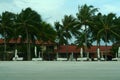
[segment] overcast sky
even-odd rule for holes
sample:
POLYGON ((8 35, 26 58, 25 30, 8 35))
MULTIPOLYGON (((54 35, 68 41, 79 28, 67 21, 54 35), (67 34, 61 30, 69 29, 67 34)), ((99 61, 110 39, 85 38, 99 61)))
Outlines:
POLYGON ((63 17, 65 14, 69 15, 71 14, 75 16, 78 11, 78 5, 80 5, 80 6, 85 4, 89 5, 93 5, 95 8, 99 8, 99 11, 105 14, 109 13, 110 12, 116 13, 118 16, 120 13, 120 8, 119 10, 120 5, 119 7, 120 3, 120 0, 0 0, 0 13, 1 13, 5 11, 9 11, 13 12, 18 13, 23 9, 28 8, 26 7, 31 7, 32 9, 36 11, 41 15, 43 19, 53 24, 56 21, 60 21, 63 17))

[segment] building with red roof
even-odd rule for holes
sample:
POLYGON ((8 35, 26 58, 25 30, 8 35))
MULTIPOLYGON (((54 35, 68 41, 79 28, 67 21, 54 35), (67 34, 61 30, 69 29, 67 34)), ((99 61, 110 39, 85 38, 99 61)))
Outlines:
MULTIPOLYGON (((58 55, 64 56, 62 57, 68 56, 69 59, 70 54, 73 53, 75 58, 81 57, 80 56, 81 49, 82 47, 78 47, 75 45, 62 45, 56 50, 54 51, 60 54, 58 55)), ((113 57, 112 53, 111 55, 111 50, 112 46, 106 46, 108 47, 104 46, 100 46, 99 48, 100 50, 100 56, 106 57, 105 56, 109 57, 113 57)), ((91 47, 87 49, 87 51, 89 54, 89 58, 97 58, 97 48, 99 47, 96 46, 91 46, 91 47)), ((86 55, 85 51, 83 47, 83 56, 85 57, 87 54, 86 55)))
MULTIPOLYGON (((72 53, 73 53, 74 57, 76 58, 80 57, 81 53, 80 55, 81 49, 82 48, 83 48, 83 54, 84 58, 87 54, 85 52, 84 47, 77 47, 79 46, 73 45, 62 45, 58 47, 57 47, 56 43, 50 42, 51 41, 44 42, 39 40, 35 40, 34 43, 34 45, 36 45, 40 47, 44 47, 44 52, 47 57, 44 57, 47 59, 48 56, 50 60, 54 60, 56 57, 56 53, 58 53, 61 57, 65 57, 69 58, 72 53)), ((104 46, 100 46, 99 48, 100 50, 100 56, 105 56, 103 57, 108 56, 113 57, 112 53, 111 55, 111 50, 112 46, 106 46, 108 47, 104 46)), ((96 46, 91 46, 91 47, 87 49, 88 54, 89 52, 89 57, 92 58, 97 58, 97 48, 99 47, 96 46)), ((12 39, 7 42, 8 45, 13 46, 15 45, 13 44, 17 44, 16 43, 20 45, 20 44, 24 44, 28 42, 24 41, 22 42, 21 38, 20 37, 17 39, 12 39)), ((0 45, 4 45, 4 39, 0 39, 0 45)), ((30 43, 33 43, 31 40, 30 43)))
MULTIPOLYGON (((75 45, 61 45, 57 51, 57 52, 62 53, 68 53, 66 52, 71 53, 80 53, 81 52, 80 49, 81 48, 83 47, 79 47, 75 45)), ((113 46, 106 46, 108 47, 104 46, 100 46, 99 48, 102 53, 105 53, 107 49, 107 52, 111 52, 110 51, 112 47, 113 46)), ((88 51, 86 52, 92 53, 96 53, 97 52, 97 48, 99 47, 95 46, 92 46, 86 50, 88 51)))
MULTIPOLYGON (((23 38, 20 37, 16 39, 11 39, 6 41, 7 48, 6 46, 7 52, 7 60, 12 60, 12 57, 13 59, 15 52, 14 54, 15 47, 17 44, 18 54, 20 57, 25 57, 24 59, 26 60, 26 48, 27 50, 26 46, 27 48, 26 43, 27 43, 26 39, 25 41, 21 39, 23 38)), ((31 53, 32 57, 35 57, 34 51, 34 47, 37 46, 37 53, 38 55, 40 51, 42 54, 42 52, 45 53, 45 57, 46 55, 48 56, 47 52, 48 53, 52 55, 53 55, 54 51, 54 47, 56 46, 56 43, 49 41, 44 42, 40 40, 36 40, 34 41, 30 41, 31 46, 30 44, 31 48, 30 46, 31 49, 31 53)), ((0 60, 3 60, 3 56, 4 50, 3 52, 5 44, 4 43, 4 39, 1 38, 0 41, 0 60)), ((48 59, 46 57, 44 58, 48 59)))

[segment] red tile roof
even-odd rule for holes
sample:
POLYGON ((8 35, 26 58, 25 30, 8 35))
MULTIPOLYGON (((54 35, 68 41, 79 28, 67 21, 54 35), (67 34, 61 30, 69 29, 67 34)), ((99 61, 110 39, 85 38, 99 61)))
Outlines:
MULTIPOLYGON (((61 48, 57 50, 57 52, 62 53, 66 53, 68 50, 68 53, 73 53, 71 52, 76 53, 80 53, 80 48, 78 48, 78 47, 74 45, 70 45, 66 46, 67 45, 63 45, 59 47, 61 48), (68 47, 68 48, 67 49, 67 47, 68 47)), ((96 53, 97 51, 97 46, 91 46, 91 48, 88 48, 87 51, 91 53, 96 53)), ((101 49, 99 50, 103 52, 106 51, 106 47, 104 46, 100 46, 99 48, 101 49)), ((109 50, 113 47, 111 46, 107 46, 107 50, 109 52, 111 51, 109 50)))
POLYGON ((18 38, 16 39, 18 40, 14 39, 9 40, 9 43, 20 43, 21 42, 21 38, 20 37, 18 38))
MULTIPOLYGON (((104 46, 100 46, 99 48, 101 52, 102 51, 103 52, 107 50, 107 51, 111 51, 109 50, 113 47, 111 46, 106 46, 108 47, 104 46)), ((97 46, 90 46, 92 47, 88 48, 88 52, 96 52, 97 50, 97 46)))
MULTIPOLYGON (((35 44, 42 45, 40 44, 48 45, 52 45, 56 43, 49 41, 45 42, 38 40, 37 41, 36 39, 35 44)), ((9 40, 9 43, 14 43, 12 44, 17 43, 21 43, 21 39, 20 36, 17 40, 17 41, 14 39, 9 40)), ((4 39, 0 39, 0 44, 3 44, 4 43, 4 39)), ((24 42, 25 43, 27 43, 26 39, 24 42)), ((32 41, 29 42, 32 43, 32 41)))
POLYGON ((4 40, 2 39, 0 39, 0 44, 3 44, 4 42, 4 40))
POLYGON ((61 48, 57 50, 59 51, 57 52, 62 53, 66 53, 66 52, 70 53, 74 52, 72 53, 80 53, 80 48, 76 47, 78 46, 73 45, 65 46, 67 45, 63 45, 59 47, 61 48))

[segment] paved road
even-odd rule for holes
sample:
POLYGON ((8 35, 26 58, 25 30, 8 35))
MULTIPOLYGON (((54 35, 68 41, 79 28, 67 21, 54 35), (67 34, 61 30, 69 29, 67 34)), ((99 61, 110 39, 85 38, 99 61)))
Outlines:
POLYGON ((18 61, 2 62, 1 60, 0 65, 0 80, 120 80, 120 63, 119 61, 109 62, 80 62, 72 61, 74 62, 60 61, 49 61, 51 62, 43 61, 22 61, 18 61))

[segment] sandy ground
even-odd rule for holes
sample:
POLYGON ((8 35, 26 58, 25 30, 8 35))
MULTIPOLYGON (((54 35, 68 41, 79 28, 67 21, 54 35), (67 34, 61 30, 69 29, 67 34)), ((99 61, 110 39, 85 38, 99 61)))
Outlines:
POLYGON ((1 60, 0 65, 0 80, 120 80, 120 63, 119 61, 109 62, 97 62, 99 61, 93 62, 83 62, 77 61, 79 62, 73 61, 41 61, 4 61, 2 62, 1 60))

